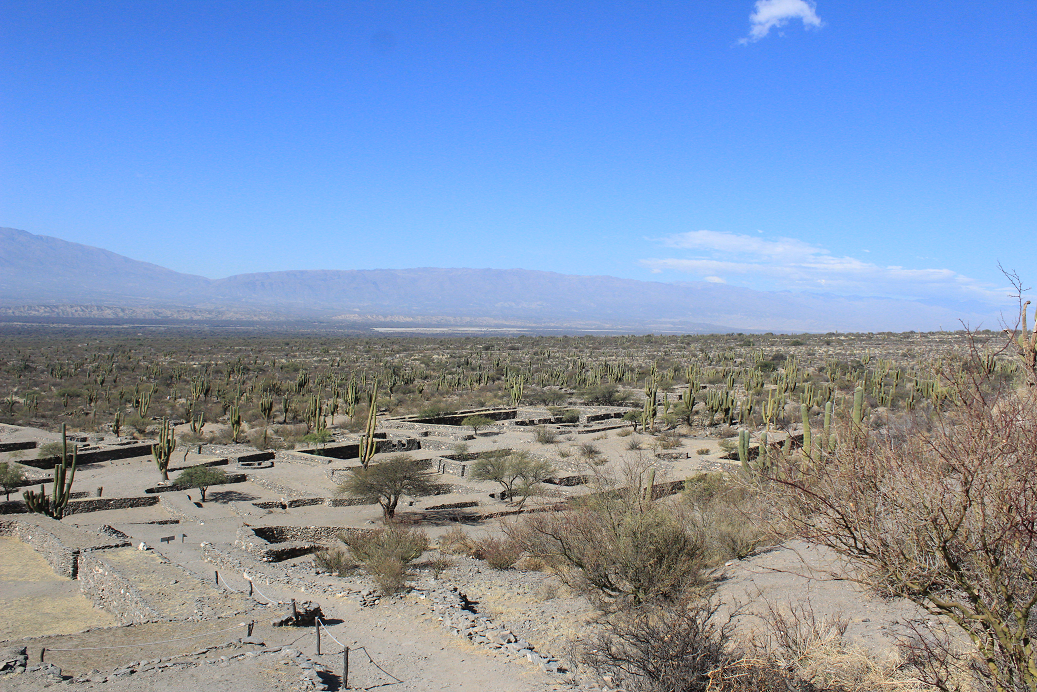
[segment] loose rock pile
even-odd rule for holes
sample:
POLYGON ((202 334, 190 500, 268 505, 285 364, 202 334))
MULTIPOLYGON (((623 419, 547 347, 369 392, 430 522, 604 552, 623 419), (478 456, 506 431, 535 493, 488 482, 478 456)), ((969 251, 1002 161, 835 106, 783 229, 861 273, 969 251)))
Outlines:
POLYGON ((433 600, 432 608, 444 625, 453 635, 464 637, 473 643, 485 646, 506 655, 522 658, 539 665, 546 673, 567 673, 565 666, 555 659, 541 655, 531 644, 517 637, 506 627, 497 623, 489 617, 477 613, 473 603, 455 586, 426 591, 424 596, 433 600))

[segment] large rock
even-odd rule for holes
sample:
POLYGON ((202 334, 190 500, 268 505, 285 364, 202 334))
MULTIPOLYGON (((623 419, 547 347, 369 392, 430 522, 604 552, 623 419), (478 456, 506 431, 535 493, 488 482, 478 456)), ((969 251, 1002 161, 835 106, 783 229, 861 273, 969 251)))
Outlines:
POLYGON ((276 619, 272 622, 272 626, 278 627, 285 626, 313 626, 317 618, 324 618, 321 608, 317 603, 306 601, 289 606, 289 610, 281 617, 276 619))
POLYGON ((24 672, 27 664, 27 651, 26 647, 5 647, 0 649, 0 674, 19 672, 24 672))

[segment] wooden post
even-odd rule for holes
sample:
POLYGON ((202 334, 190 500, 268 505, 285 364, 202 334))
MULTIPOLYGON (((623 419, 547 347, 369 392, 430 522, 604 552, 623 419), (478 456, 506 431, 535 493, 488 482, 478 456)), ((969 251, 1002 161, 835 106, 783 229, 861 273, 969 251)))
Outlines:
POLYGON ((298 615, 296 603, 296 600, 293 598, 291 601, 292 612, 293 618, 293 624, 298 624, 298 615))
POLYGON ((218 571, 214 571, 215 580, 215 584, 218 585, 219 585, 219 575, 218 571))
POLYGON ((316 652, 318 656, 321 655, 321 631, 320 624, 319 620, 315 620, 316 636, 316 652))
POLYGON ((40 663, 43 663, 46 650, 46 647, 42 647, 40 653, 40 663))
POLYGON ((343 674, 342 683, 343 689, 349 689, 348 679, 349 669, 349 647, 345 647, 343 653, 343 674))
POLYGON ((247 636, 250 637, 252 636, 255 623, 254 619, 253 621, 252 620, 248 625, 248 632, 247 636))
POLYGON ((250 579, 249 582, 249 596, 252 597, 253 595, 253 591, 254 587, 253 583, 250 579))

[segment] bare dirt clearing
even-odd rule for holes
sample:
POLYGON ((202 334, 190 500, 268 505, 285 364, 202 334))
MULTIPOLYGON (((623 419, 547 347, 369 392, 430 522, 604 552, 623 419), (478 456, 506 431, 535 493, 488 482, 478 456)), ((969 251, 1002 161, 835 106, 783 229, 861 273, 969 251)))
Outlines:
POLYGON ((5 614, 0 621, 0 641, 28 637, 78 632, 88 628, 115 625, 116 621, 112 615, 97 607, 81 593, 76 581, 57 574, 44 559, 29 546, 14 538, 0 536, 0 609, 5 614))

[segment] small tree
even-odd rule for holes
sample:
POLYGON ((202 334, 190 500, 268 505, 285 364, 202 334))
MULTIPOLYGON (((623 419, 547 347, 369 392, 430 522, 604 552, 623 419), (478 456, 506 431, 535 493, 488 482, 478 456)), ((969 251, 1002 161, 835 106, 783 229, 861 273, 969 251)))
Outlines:
POLYGON ((326 429, 322 429, 310 433, 304 436, 303 441, 316 445, 318 449, 324 450, 323 449, 327 442, 331 441, 333 438, 332 434, 326 429))
POLYGON ((187 488, 198 488, 201 493, 201 502, 205 501, 206 492, 209 486, 222 484, 227 482, 227 475, 222 469, 205 466, 194 466, 183 470, 175 480, 176 487, 187 488))
POLYGON ((15 489, 21 486, 25 478, 24 470, 18 464, 8 464, 8 462, 0 462, 0 486, 2 486, 6 494, 6 499, 10 501, 10 492, 15 489))
POLYGON ((463 426, 467 426, 473 428, 473 434, 478 435, 478 429, 486 427, 495 423, 495 421, 487 416, 479 415, 472 415, 464 418, 461 422, 463 426))
POLYGON ((471 466, 472 478, 479 480, 491 480, 500 484, 509 500, 517 494, 524 500, 536 492, 537 485, 550 476, 554 467, 547 461, 534 458, 526 451, 509 452, 504 450, 497 450, 492 452, 482 454, 471 466))
POLYGON ((382 507, 384 519, 388 521, 393 519, 397 505, 403 495, 420 496, 433 494, 443 486, 430 471, 432 461, 412 459, 408 454, 397 454, 382 462, 363 468, 354 468, 351 473, 339 487, 339 493, 374 500, 382 507))

